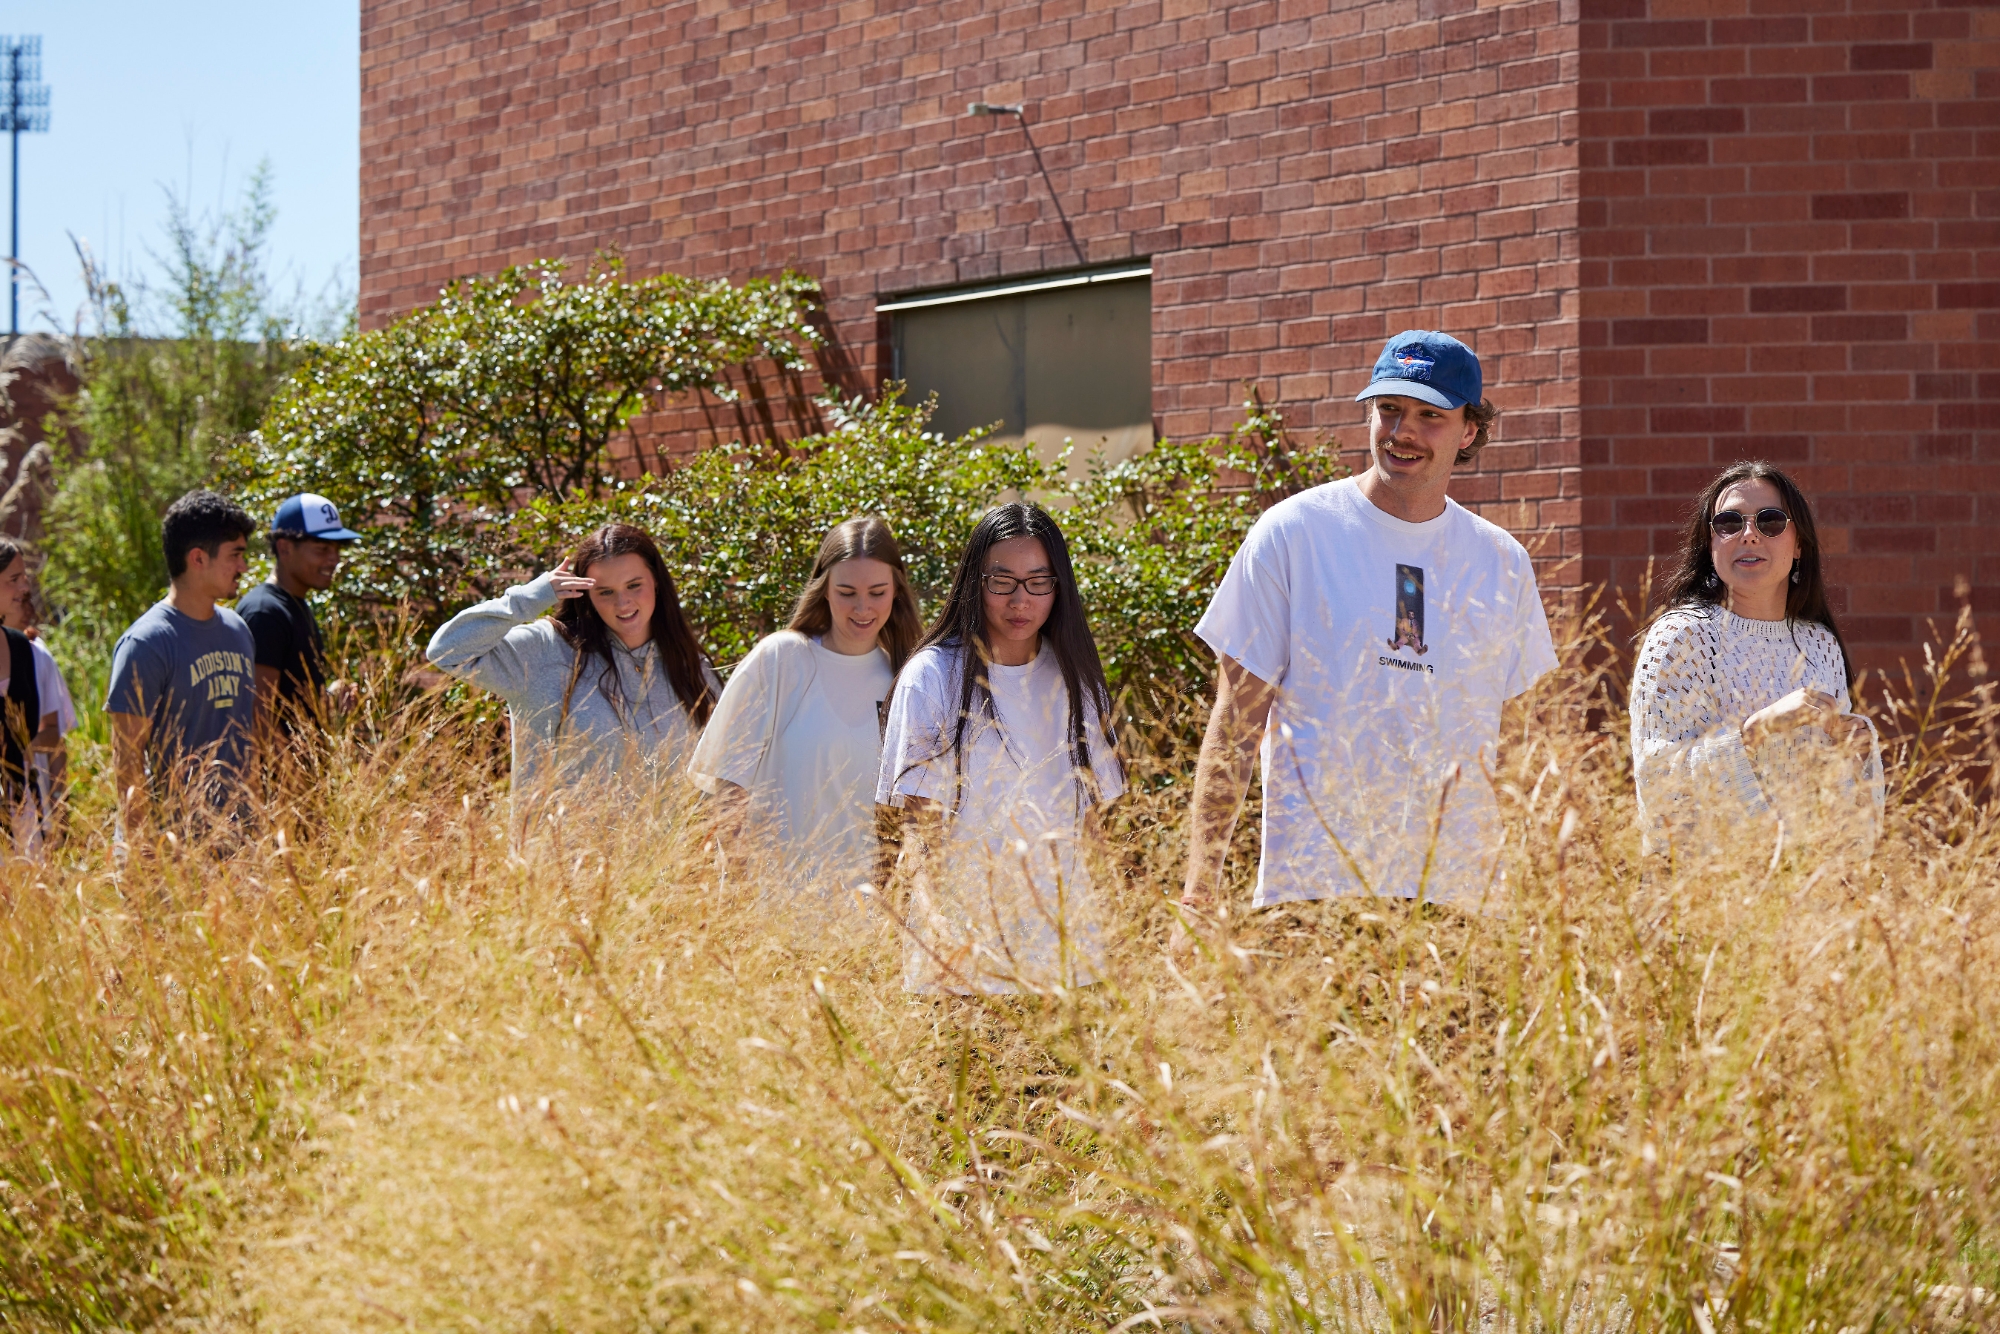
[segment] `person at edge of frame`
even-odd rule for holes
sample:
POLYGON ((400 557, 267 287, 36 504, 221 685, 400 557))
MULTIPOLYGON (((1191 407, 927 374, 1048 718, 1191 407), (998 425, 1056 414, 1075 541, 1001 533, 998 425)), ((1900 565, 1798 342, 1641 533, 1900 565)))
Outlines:
POLYGON ((1357 401, 1367 404, 1370 458, 1365 470, 1287 498, 1255 521, 1195 630, 1218 658, 1216 696, 1198 758, 1183 906, 1218 912, 1226 851, 1248 789, 1253 755, 1260 761, 1265 805, 1253 909, 1357 894, 1474 908, 1493 884, 1499 837, 1497 803, 1485 775, 1498 741, 1502 708, 1557 664, 1529 553, 1511 536, 1447 497, 1453 471, 1478 457, 1497 413, 1485 396, 1481 364, 1471 348, 1444 333, 1412 329, 1387 340, 1357 401))
POLYGON ((26 553, 14 542, 0 539, 0 626, 4 626, 8 655, 0 681, 0 697, 6 700, 5 736, 0 736, 0 786, 12 808, 13 852, 34 861, 61 841, 66 810, 67 750, 64 735, 77 727, 77 715, 63 675, 48 648, 37 638, 33 580, 26 553))
POLYGON ((356 693, 352 682, 328 680, 323 637, 307 595, 331 588, 347 545, 363 536, 343 525, 335 505, 320 495, 304 492, 280 503, 267 536, 273 558, 273 576, 244 594, 234 608, 251 630, 256 647, 254 670, 260 724, 279 729, 274 735, 292 736, 307 724, 322 725, 331 712, 349 707, 356 693))
POLYGON ((118 798, 117 855, 122 861, 132 844, 147 853, 156 835, 201 842, 226 852, 250 824, 249 784, 256 763, 254 641, 244 620, 220 602, 234 598, 247 568, 247 543, 257 524, 240 506, 211 490, 199 489, 180 497, 163 516, 162 538, 170 591, 136 620, 116 643, 105 708, 110 717, 118 798))

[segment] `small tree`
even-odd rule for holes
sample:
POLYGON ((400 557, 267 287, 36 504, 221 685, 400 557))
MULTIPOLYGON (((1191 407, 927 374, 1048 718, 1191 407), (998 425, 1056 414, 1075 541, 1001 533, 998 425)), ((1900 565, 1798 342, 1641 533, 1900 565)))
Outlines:
POLYGON ((614 260, 601 265, 578 284, 564 284, 561 264, 546 261, 452 284, 437 301, 388 326, 318 349, 280 391, 260 427, 233 454, 231 471, 241 490, 267 503, 301 489, 325 494, 375 533, 355 551, 356 570, 346 586, 379 603, 406 602, 433 614, 486 590, 495 571, 521 559, 505 517, 522 503, 586 501, 612 488, 611 444, 633 419, 658 399, 694 392, 734 399, 729 371, 762 362, 796 375, 819 340, 806 318, 817 286, 795 273, 736 286, 666 275, 630 282, 614 260))

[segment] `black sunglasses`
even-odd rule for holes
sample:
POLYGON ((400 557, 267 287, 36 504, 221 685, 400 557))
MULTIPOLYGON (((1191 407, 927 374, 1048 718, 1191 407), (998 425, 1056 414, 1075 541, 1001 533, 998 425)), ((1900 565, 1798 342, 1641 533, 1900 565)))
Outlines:
MULTIPOLYGON (((1734 509, 1720 511, 1712 515, 1708 521, 1713 533, 1719 538, 1732 538, 1740 535, 1753 519, 1734 509)), ((1782 508, 1764 507, 1755 512, 1754 521, 1757 531, 1766 538, 1775 538, 1785 532, 1791 522, 1790 516, 1782 508)))

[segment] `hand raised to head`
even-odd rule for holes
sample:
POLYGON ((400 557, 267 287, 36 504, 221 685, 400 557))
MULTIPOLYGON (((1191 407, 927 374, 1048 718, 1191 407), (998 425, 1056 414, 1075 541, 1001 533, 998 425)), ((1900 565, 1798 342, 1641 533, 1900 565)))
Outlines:
POLYGON ((571 561, 566 559, 551 572, 551 584, 558 599, 571 599, 582 596, 597 585, 595 579, 571 573, 571 561))

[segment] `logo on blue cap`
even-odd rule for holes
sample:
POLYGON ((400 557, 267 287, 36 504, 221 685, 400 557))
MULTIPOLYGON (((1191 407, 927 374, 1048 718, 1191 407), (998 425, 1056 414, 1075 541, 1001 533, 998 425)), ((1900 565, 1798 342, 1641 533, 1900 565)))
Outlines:
POLYGON ((1420 380, 1428 380, 1435 362, 1434 358, 1426 355, 1421 348, 1410 347, 1397 350, 1394 354, 1395 359, 1405 375, 1410 378, 1420 380))

